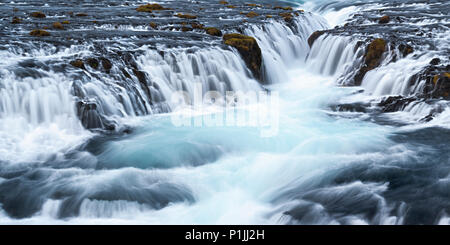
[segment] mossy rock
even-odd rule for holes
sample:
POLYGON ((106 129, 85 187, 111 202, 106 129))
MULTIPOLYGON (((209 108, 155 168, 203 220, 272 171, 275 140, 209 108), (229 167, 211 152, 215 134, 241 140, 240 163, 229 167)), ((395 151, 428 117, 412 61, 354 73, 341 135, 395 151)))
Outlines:
POLYGON ((36 18, 46 18, 46 15, 44 13, 40 12, 33 12, 29 14, 31 15, 29 16, 36 18))
POLYGON ((12 24, 17 24, 21 23, 22 19, 18 17, 13 17, 11 23, 12 24))
POLYGON ((197 19, 197 16, 188 14, 183 14, 179 13, 175 15, 176 17, 186 19, 197 19))
POLYGON ((186 32, 194 30, 193 29, 193 28, 185 26, 184 25, 181 29, 182 32, 186 32))
POLYGON ((167 9, 162 6, 163 5, 158 4, 154 3, 156 4, 147 4, 139 6, 136 10, 139 12, 147 12, 152 13, 150 12, 160 10, 164 10, 167 9))
POLYGON ((71 65, 78 68, 83 69, 85 69, 84 63, 81 59, 77 59, 75 60, 70 62, 71 65))
POLYGON ((253 7, 264 7, 260 4, 259 4, 250 3, 246 4, 246 6, 253 7))
POLYGON ((319 37, 325 33, 324 31, 316 31, 312 33, 308 39, 308 43, 310 47, 312 47, 314 43, 319 37))
POLYGON ((67 20, 60 22, 63 24, 69 24, 71 23, 67 20))
POLYGON ((383 54, 386 50, 386 46, 387 44, 385 40, 380 38, 376 38, 378 39, 375 39, 367 46, 365 56, 364 63, 363 65, 355 76, 354 78, 355 84, 355 85, 360 86, 364 77, 367 72, 374 69, 379 66, 381 61, 383 57, 383 54))
POLYGON ((390 17, 387 15, 385 15, 381 17, 378 22, 381 24, 385 24, 390 22, 390 17))
POLYGON ((219 4, 227 5, 230 4, 226 1, 220 1, 219 4))
POLYGON ((266 15, 266 18, 273 18, 273 16, 271 15, 266 15))
POLYGON ((232 5, 228 5, 225 7, 232 9, 236 8, 236 6, 232 5))
POLYGON ((50 36, 50 33, 49 32, 44 30, 36 29, 37 30, 32 30, 29 34, 32 36, 39 36, 37 37, 46 36, 50 36))
POLYGON ((259 14, 253 11, 252 11, 248 13, 247 12, 246 17, 251 18, 253 18, 259 16, 259 14))
POLYGON ((225 34, 223 37, 223 41, 225 45, 231 46, 237 49, 241 55, 247 66, 252 72, 255 77, 260 80, 262 79, 261 71, 262 59, 262 55, 261 50, 255 38, 237 33, 233 33, 231 34, 225 34))
POLYGON ((386 42, 384 39, 378 38, 372 41, 368 46, 365 58, 365 62, 368 67, 370 70, 378 66, 381 60, 382 56, 386 49, 386 42))
POLYGON ((54 29, 60 29, 60 30, 64 29, 63 25, 59 22, 54 22, 52 25, 54 29))
POLYGON ((205 28, 206 33, 213 36, 222 36, 222 32, 218 29, 213 27, 207 27, 209 28, 205 28))
POLYGON ((85 17, 89 15, 85 13, 84 13, 78 13, 74 15, 77 17, 85 17))

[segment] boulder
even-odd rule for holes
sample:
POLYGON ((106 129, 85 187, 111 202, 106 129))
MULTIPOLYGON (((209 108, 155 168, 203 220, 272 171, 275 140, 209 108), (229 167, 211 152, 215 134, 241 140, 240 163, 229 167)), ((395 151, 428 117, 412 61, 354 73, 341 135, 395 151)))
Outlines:
POLYGON ((75 60, 70 62, 71 65, 78 68, 83 69, 85 69, 84 63, 81 59, 77 59, 75 60))
POLYGON ((367 46, 363 65, 362 66, 355 76, 354 80, 355 82, 356 87, 357 86, 361 85, 363 79, 366 73, 371 70, 379 66, 380 62, 382 61, 383 55, 386 49, 386 45, 387 45, 385 40, 380 38, 376 38, 378 39, 375 39, 367 46))
POLYGON ((59 22, 54 22, 52 25, 54 29, 60 29, 60 30, 64 29, 63 25, 59 22))
POLYGON ((161 10, 165 10, 165 9, 162 5, 158 4, 154 3, 156 4, 147 4, 139 6, 136 10, 139 12, 147 12, 151 13, 152 11, 161 10))

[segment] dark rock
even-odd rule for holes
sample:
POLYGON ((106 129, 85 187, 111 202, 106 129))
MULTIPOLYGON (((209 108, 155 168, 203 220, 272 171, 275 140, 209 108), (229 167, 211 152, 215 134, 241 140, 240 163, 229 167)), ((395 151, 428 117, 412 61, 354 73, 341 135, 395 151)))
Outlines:
POLYGON ((413 52, 414 51, 413 47, 409 46, 411 45, 405 44, 400 44, 398 47, 399 51, 403 54, 404 57, 413 52))
POLYGON ((158 27, 156 23, 152 22, 149 24, 153 29, 157 29, 157 27, 158 27))
POLYGON ((326 32, 324 31, 314 31, 316 32, 312 33, 308 39, 308 43, 311 48, 312 46, 317 39, 318 38, 326 32))
POLYGON ((379 103, 378 106, 382 107, 382 111, 385 112, 394 112, 403 110, 407 105, 416 100, 416 98, 405 98, 402 96, 391 96, 387 98, 386 98, 379 103))
POLYGON ((12 24, 17 24, 21 23, 22 19, 18 17, 13 17, 11 23, 12 24))
POLYGON ((437 65, 442 61, 438 58, 433 58, 430 62, 431 65, 437 65))
POLYGON ((97 59, 93 58, 88 58, 86 61, 87 64, 91 67, 95 69, 97 69, 99 65, 99 61, 97 59))
POLYGON ((102 66, 108 73, 112 67, 112 65, 110 61, 108 59, 104 58, 100 58, 102 66))
POLYGON ((71 65, 78 68, 83 69, 85 69, 84 63, 81 59, 77 59, 75 60, 70 62, 71 65))
POLYGON ((75 16, 80 17, 85 17, 89 15, 85 13, 78 13, 76 14, 75 15, 75 16))
POLYGON ((262 59, 262 55, 261 50, 255 38, 236 33, 231 34, 224 34, 223 39, 224 44, 231 46, 237 49, 241 55, 244 60, 246 64, 252 72, 255 77, 260 80, 262 79, 261 72, 262 59))

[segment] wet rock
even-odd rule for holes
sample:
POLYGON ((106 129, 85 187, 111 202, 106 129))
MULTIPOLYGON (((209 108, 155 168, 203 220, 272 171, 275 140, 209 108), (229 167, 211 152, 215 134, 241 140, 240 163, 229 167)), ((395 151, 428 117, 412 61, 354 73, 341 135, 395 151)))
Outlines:
POLYGON ((407 44, 400 44, 398 47, 399 51, 403 54, 404 57, 413 52, 414 51, 413 47, 407 44))
POLYGON ((308 43, 311 48, 312 46, 317 39, 318 38, 326 32, 324 31, 314 31, 316 32, 312 33, 308 39, 308 43))
POLYGON ((12 24, 17 24, 21 23, 22 19, 18 17, 13 17, 11 23, 12 24))
POLYGON ((437 65, 442 61, 438 58, 433 58, 430 62, 431 65, 437 65))
POLYGON ((60 30, 64 29, 63 25, 59 22, 54 22, 52 25, 54 29, 60 29, 60 30))
POLYGON ((187 14, 183 14, 179 13, 175 15, 176 17, 186 19, 196 19, 197 17, 198 16, 187 14))
POLYGON ((63 24, 70 24, 70 22, 66 20, 61 22, 63 24))
POLYGON ((226 1, 220 1, 219 3, 225 5, 227 5, 230 4, 226 1))
POLYGON ((85 13, 84 13, 78 13, 74 15, 77 17, 85 17, 89 15, 85 13))
POLYGON ((101 62, 103 68, 108 72, 111 70, 112 66, 112 64, 108 59, 104 58, 100 58, 101 62))
POLYGON ((88 58, 86 61, 87 64, 91 67, 95 69, 97 69, 99 66, 99 61, 97 59, 93 58, 88 58))
POLYGON ((37 37, 46 36, 50 36, 50 33, 49 32, 44 30, 36 29, 37 30, 32 30, 29 34, 32 36, 39 36, 37 37))
POLYGON ((405 98, 402 96, 391 96, 382 100, 378 105, 378 106, 382 107, 382 112, 394 112, 403 110, 407 105, 416 100, 416 98, 405 98))
POLYGON ((222 36, 222 32, 218 29, 213 27, 207 27, 209 28, 205 28, 206 33, 213 36, 222 36))
POLYGON ((190 27, 183 26, 181 29, 182 32, 186 32, 191 31, 194 29, 190 27))
POLYGON ((156 4, 147 4, 139 6, 136 10, 136 11, 141 12, 147 12, 151 13, 152 11, 161 10, 165 10, 165 9, 162 5, 158 4, 154 3, 156 4))
POLYGON ((387 15, 383 16, 379 19, 378 23, 379 22, 380 24, 384 24, 389 23, 390 19, 391 18, 387 15))
POLYGON ((236 6, 232 5, 228 5, 225 7, 232 9, 236 8, 236 6))
POLYGON ((85 69, 84 63, 81 59, 77 59, 75 60, 70 62, 71 65, 78 68, 83 69, 85 69))
POLYGON ((255 77, 260 80, 262 79, 261 73, 262 57, 261 50, 255 38, 237 33, 231 34, 224 34, 223 39, 224 44, 231 46, 237 49, 241 55, 244 60, 246 64, 252 72, 255 77))
POLYGON ((33 12, 29 15, 32 17, 37 18, 46 18, 46 15, 44 13, 40 12, 33 12))
POLYGON ((450 97, 450 74, 449 72, 445 72, 438 75, 434 75, 433 79, 434 88, 430 95, 434 98, 442 98, 449 99, 450 97))
POLYGON ((355 85, 359 86, 360 85, 361 85, 362 80, 367 72, 379 66, 386 48, 386 42, 384 39, 378 38, 372 41, 368 46, 366 50, 365 56, 364 63, 363 65, 355 76, 355 85))

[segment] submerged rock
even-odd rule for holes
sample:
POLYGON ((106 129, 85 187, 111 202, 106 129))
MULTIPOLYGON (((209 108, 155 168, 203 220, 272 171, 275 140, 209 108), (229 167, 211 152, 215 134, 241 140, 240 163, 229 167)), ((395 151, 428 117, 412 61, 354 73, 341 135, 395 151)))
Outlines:
POLYGON ((261 75, 262 55, 261 50, 255 38, 237 33, 231 34, 224 34, 223 39, 224 44, 231 46, 237 49, 241 55, 247 65, 257 79, 261 80, 262 76, 261 75))

